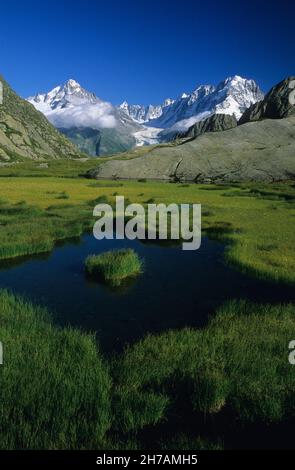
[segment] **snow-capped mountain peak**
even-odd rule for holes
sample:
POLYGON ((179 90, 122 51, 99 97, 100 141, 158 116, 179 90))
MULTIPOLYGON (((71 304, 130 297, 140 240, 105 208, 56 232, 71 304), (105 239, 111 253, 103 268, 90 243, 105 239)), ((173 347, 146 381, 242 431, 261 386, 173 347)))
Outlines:
POLYGON ((86 104, 95 104, 102 101, 93 93, 89 92, 73 79, 69 79, 61 85, 57 86, 47 93, 39 93, 33 97, 29 97, 28 101, 32 103, 37 109, 47 115, 52 110, 62 109, 86 104))
POLYGON ((129 105, 125 110, 133 119, 138 120, 138 110, 140 107, 140 122, 144 123, 148 126, 163 128, 185 129, 199 120, 214 114, 227 114, 232 115, 239 119, 245 110, 250 106, 263 98, 263 95, 255 81, 244 78, 238 75, 234 75, 225 79, 216 86, 210 84, 197 86, 190 94, 183 93, 180 97, 175 100, 166 100, 162 105, 154 106, 151 105, 145 108, 135 105, 129 105), (132 113, 136 108, 136 116, 132 113))
POLYGON ((120 109, 124 109, 124 110, 128 109, 129 104, 128 103, 126 100, 120 104, 119 107, 120 109))
POLYGON ((196 101, 206 96, 211 93, 215 90, 215 87, 211 85, 200 85, 202 86, 198 86, 191 94, 191 95, 186 96, 189 98, 188 103, 190 105, 194 103, 196 101))
POLYGON ((34 107, 45 115, 52 124, 59 128, 84 127, 89 127, 94 129, 103 128, 115 127, 117 120, 117 109, 110 104, 99 99, 95 94, 84 89, 75 79, 70 79, 60 85, 55 87, 50 91, 46 93, 39 93, 32 97, 28 97, 28 101, 35 106, 34 107))
POLYGON ((117 107, 122 110, 132 118, 135 122, 143 124, 151 120, 159 118, 161 116, 163 109, 173 104, 176 100, 167 97, 161 105, 131 105, 125 100, 117 107))
POLYGON ((162 105, 162 107, 164 107, 169 106, 175 102, 175 100, 170 98, 166 98, 168 99, 165 99, 162 105))
POLYGON ((125 101, 121 103, 118 107, 118 109, 123 111, 127 115, 134 121, 137 123, 141 123, 145 121, 146 111, 145 107, 141 105, 129 105, 129 104, 125 99, 125 101))
POLYGON ((80 84, 73 79, 70 79, 65 82, 64 87, 66 87, 66 88, 75 90, 76 89, 80 89, 82 88, 80 84))
POLYGON ((263 95, 255 81, 244 78, 238 75, 234 75, 223 80, 216 86, 210 84, 199 85, 190 93, 183 93, 175 99, 168 98, 158 105, 134 105, 124 101, 117 107, 99 98, 93 93, 86 90, 75 80, 71 78, 62 84, 55 87, 47 93, 38 93, 27 100, 47 117, 49 121, 59 129, 88 128, 97 130, 113 128, 120 133, 121 143, 125 144, 121 148, 125 148, 126 137, 129 143, 133 141, 138 145, 149 143, 155 143, 158 139, 171 139, 173 135, 186 130, 195 123, 214 114, 225 114, 235 116, 238 120, 243 112, 254 103, 263 99, 263 95))
POLYGON ((250 80, 236 75, 232 77, 229 77, 219 84, 216 88, 217 97, 219 97, 215 112, 218 113, 229 114, 234 115, 238 120, 245 110, 253 104, 263 99, 263 94, 254 80, 250 80))

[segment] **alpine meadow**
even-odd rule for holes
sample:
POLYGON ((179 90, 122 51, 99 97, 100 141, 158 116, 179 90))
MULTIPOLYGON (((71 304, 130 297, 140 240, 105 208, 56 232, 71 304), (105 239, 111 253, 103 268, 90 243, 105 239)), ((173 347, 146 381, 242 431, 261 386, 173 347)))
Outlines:
MULTIPOLYGON (((71 6, 69 0, 28 1, 16 11, 11 4, 3 6, 3 58, 0 85, 0 451, 42 451, 42 457, 72 461, 90 458, 97 464, 130 465, 135 461, 149 464, 194 463, 225 451, 294 450, 295 400, 295 94, 294 56, 291 52, 293 7, 283 4, 280 12, 270 3, 255 1, 254 16, 242 2, 214 2, 211 6, 198 1, 151 2, 147 5, 112 0, 106 6, 90 0, 71 6), (96 451, 92 453, 53 454, 51 450, 96 451), (276 41, 271 25, 277 22, 276 41), (245 28, 252 33, 244 40, 245 28)), ((20 454, 32 462, 39 460, 37 452, 20 454)), ((234 451, 225 458, 236 459, 234 451)))

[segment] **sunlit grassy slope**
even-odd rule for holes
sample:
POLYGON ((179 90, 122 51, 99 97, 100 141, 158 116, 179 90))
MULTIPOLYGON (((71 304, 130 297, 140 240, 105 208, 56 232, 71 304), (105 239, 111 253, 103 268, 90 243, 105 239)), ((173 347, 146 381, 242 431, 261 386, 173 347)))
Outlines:
POLYGON ((53 246, 55 240, 72 236, 79 235, 93 224, 92 212, 96 199, 103 195, 113 203, 116 194, 123 195, 130 201, 144 203, 151 200, 158 203, 202 203, 203 230, 210 236, 226 241, 228 245, 226 259, 241 269, 262 277, 280 281, 295 282, 295 235, 294 231, 295 213, 295 190, 294 183, 277 184, 247 184, 232 186, 166 184, 158 182, 118 181, 97 181, 76 177, 92 164, 84 161, 77 169, 72 163, 60 163, 60 169, 43 169, 43 177, 1 177, 8 169, 0 169, 0 258, 4 258, 50 250, 53 246), (68 165, 67 178, 46 176, 50 171, 59 174, 64 165, 68 165))

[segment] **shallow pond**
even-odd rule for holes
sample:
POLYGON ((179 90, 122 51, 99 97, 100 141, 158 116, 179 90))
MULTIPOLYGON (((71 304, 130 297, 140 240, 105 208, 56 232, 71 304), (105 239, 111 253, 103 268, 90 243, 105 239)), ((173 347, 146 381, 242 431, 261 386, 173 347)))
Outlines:
POLYGON ((181 328, 187 326, 202 326, 221 304, 232 298, 244 298, 261 302, 280 302, 295 301, 294 289, 251 278, 226 265, 223 258, 224 246, 207 238, 202 239, 201 249, 194 251, 183 251, 180 246, 167 246, 124 240, 108 240, 98 241, 91 235, 85 235, 81 239, 60 244, 48 255, 36 256, 0 263, 0 287, 9 289, 47 307, 53 314, 54 321, 61 325, 73 325, 96 333, 103 350, 107 352, 121 349, 124 344, 135 341, 149 332, 153 333, 173 328, 181 328), (84 261, 87 255, 121 247, 133 247, 144 260, 144 273, 138 278, 118 289, 111 289, 104 285, 87 279, 84 270, 84 261))

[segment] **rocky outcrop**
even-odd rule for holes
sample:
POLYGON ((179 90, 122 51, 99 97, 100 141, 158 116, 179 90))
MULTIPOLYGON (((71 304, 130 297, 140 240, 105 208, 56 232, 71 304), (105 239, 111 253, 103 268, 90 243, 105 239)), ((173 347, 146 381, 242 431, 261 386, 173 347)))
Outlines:
POLYGON ((155 179, 169 181, 190 181, 204 183, 214 182, 271 181, 285 180, 295 178, 295 116, 279 120, 264 120, 260 122, 252 122, 221 132, 206 133, 193 140, 186 141, 180 145, 162 145, 147 151, 141 156, 133 159, 130 153, 127 158, 119 160, 113 159, 102 164, 88 175, 93 178, 120 179, 155 179))
POLYGON ((190 127, 187 131, 182 131, 170 129, 165 129, 158 133, 157 137, 159 142, 163 143, 185 138, 195 138, 207 132, 218 132, 236 127, 237 125, 237 121, 234 115, 220 114, 213 114, 205 119, 198 121, 190 127))
POLYGON ((290 116, 295 115, 295 107, 290 101, 290 94, 292 91, 292 84, 291 82, 295 80, 295 75, 285 79, 271 89, 265 96, 263 100, 256 103, 249 107, 243 114, 238 123, 240 125, 249 122, 265 119, 278 119, 290 116))
POLYGON ((230 115, 222 114, 214 114, 206 119, 196 123, 188 129, 188 131, 183 134, 180 134, 179 137, 191 138, 195 138, 207 132, 218 132, 226 130, 233 128, 237 126, 237 121, 235 117, 230 115))

